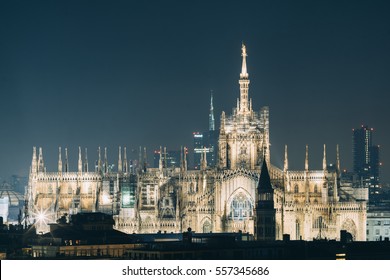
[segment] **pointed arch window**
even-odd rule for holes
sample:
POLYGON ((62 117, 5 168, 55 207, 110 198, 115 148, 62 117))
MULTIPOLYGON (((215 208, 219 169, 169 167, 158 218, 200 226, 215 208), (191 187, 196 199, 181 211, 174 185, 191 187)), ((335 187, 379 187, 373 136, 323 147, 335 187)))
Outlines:
POLYGON ((232 220, 238 220, 236 221, 248 219, 253 216, 253 204, 247 196, 243 193, 238 193, 232 200, 230 206, 230 211, 229 218, 232 220))
POLYGON ((203 233, 210 233, 211 231, 211 224, 209 220, 206 220, 203 224, 203 233))
POLYGON ((313 226, 313 228, 318 229, 323 229, 327 227, 322 216, 320 216, 316 219, 315 220, 313 226))
POLYGON ((299 192, 299 188, 298 185, 295 185, 294 188, 294 193, 298 193, 299 192))

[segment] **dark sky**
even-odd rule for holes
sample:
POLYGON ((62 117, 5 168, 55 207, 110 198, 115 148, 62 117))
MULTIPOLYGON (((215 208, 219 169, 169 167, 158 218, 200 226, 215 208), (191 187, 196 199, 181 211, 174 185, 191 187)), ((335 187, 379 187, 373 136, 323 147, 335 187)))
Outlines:
POLYGON ((90 164, 95 160, 97 146, 108 147, 110 162, 116 162, 119 145, 128 147, 128 151, 142 145, 150 151, 162 145, 170 149, 177 149, 182 145, 192 146, 192 132, 207 130, 210 90, 214 91, 215 117, 218 121, 222 109, 230 114, 239 94, 238 82, 241 62, 241 42, 247 45, 249 77, 251 81, 249 93, 256 110, 265 105, 270 106, 271 155, 273 164, 282 166, 284 145, 289 144, 290 167, 298 170, 304 168, 305 144, 309 144, 310 168, 322 168, 322 145, 327 143, 329 163, 335 160, 336 143, 340 144, 341 166, 347 169, 352 169, 352 128, 365 124, 375 128, 374 142, 381 145, 382 179, 390 182, 390 132, 389 128, 390 60, 390 1, 212 1, 119 1, 28 1, 6 0, 0 2, 0 145, 0 176, 3 181, 13 174, 27 175, 31 160, 32 146, 42 146, 48 171, 56 171, 58 146, 68 147, 72 170, 76 169, 78 146, 87 147, 90 164))

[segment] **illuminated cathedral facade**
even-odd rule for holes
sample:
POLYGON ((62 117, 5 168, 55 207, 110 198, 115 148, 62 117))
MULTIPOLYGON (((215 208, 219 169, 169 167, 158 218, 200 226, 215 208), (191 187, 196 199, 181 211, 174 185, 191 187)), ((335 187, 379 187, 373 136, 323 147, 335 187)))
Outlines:
POLYGON ((287 145, 285 149, 284 167, 276 167, 270 162, 269 111, 268 107, 263 107, 256 111, 252 108, 252 102, 249 96, 249 77, 246 63, 247 53, 244 44, 242 50, 242 67, 239 80, 240 95, 231 115, 221 114, 218 144, 218 162, 216 167, 208 167, 206 153, 202 156, 200 170, 188 170, 186 148, 182 149, 181 164, 180 168, 169 168, 164 166, 163 152, 161 153, 159 168, 148 168, 142 165, 134 172, 130 169, 125 148, 119 147, 118 163, 115 171, 109 168, 106 148, 102 159, 99 147, 97 164, 92 171, 88 168, 87 150, 83 155, 80 147, 77 172, 69 170, 67 149, 63 151, 59 147, 58 166, 57 172, 47 172, 44 163, 42 149, 37 150, 34 146, 26 198, 26 215, 30 223, 35 223, 38 232, 45 232, 49 230, 48 224, 56 222, 61 216, 75 214, 81 212, 102 212, 114 215, 116 229, 130 234, 135 233, 182 232, 190 228, 196 232, 247 232, 254 235, 257 240, 281 240, 284 234, 289 234, 292 240, 308 240, 323 238, 339 240, 340 230, 347 230, 355 240, 366 241, 366 205, 368 193, 366 188, 356 187, 340 180, 340 162, 337 149, 337 162, 334 166, 327 165, 325 144, 323 152, 323 168, 319 170, 309 170, 308 149, 306 145, 306 156, 304 170, 289 170, 287 145))

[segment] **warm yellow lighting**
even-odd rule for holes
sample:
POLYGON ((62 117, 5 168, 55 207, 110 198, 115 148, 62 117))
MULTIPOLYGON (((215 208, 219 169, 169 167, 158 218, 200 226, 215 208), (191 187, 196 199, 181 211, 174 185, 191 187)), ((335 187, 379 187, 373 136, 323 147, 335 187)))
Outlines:
POLYGON ((43 213, 39 213, 37 217, 38 219, 38 221, 44 221, 45 217, 43 213))
POLYGON ((128 195, 124 195, 123 198, 123 204, 126 205, 130 203, 130 196, 128 195))
POLYGON ((337 253, 336 256, 336 260, 346 260, 346 253, 337 253))
POLYGON ((103 194, 102 199, 103 204, 109 204, 111 202, 110 199, 109 195, 107 194, 103 194))

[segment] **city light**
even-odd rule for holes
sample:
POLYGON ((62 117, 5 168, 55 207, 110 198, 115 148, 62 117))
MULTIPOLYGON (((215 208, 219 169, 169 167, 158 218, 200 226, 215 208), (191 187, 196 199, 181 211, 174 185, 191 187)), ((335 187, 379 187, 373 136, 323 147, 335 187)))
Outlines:
POLYGON ((110 201, 110 196, 108 194, 104 193, 102 196, 102 203, 104 204, 108 204, 112 201, 110 201))
POLYGON ((47 226, 49 221, 50 221, 50 216, 48 213, 50 207, 45 209, 42 208, 42 207, 38 209, 35 206, 34 211, 32 214, 32 217, 35 222, 36 225, 41 226, 47 226))

